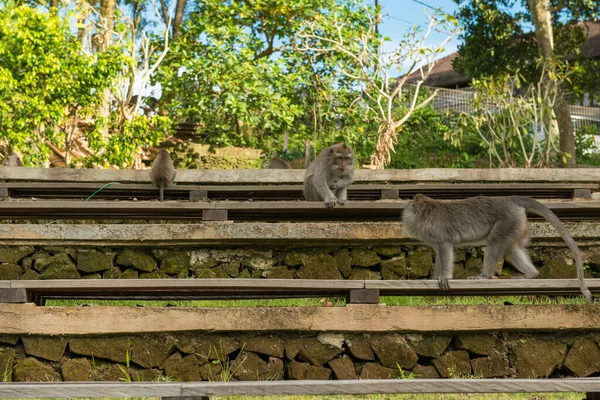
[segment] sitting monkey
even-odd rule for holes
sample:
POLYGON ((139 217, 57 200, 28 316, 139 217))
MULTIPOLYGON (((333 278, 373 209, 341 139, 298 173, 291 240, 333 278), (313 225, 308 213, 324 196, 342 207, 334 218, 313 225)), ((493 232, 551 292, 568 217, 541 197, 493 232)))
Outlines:
POLYGON ((352 149, 344 143, 338 143, 322 150, 312 163, 307 168, 304 181, 304 195, 307 201, 324 201, 327 208, 333 208, 336 203, 343 205, 347 199, 347 188, 354 180, 354 161, 352 149))
POLYGON ((160 201, 163 201, 164 197, 164 187, 167 187, 173 184, 176 176, 176 170, 174 167, 170 154, 167 150, 161 149, 158 154, 152 165, 152 168, 150 172, 150 177, 153 183, 159 187, 160 193, 160 201))
POLYGON ((460 200, 447 202, 434 200, 419 194, 408 204, 403 213, 404 228, 409 236, 423 241, 434 249, 436 256, 433 277, 438 280, 441 288, 448 290, 448 281, 453 275, 453 247, 461 245, 475 245, 484 241, 486 247, 481 275, 472 278, 489 279, 494 275, 497 264, 507 255, 513 265, 527 278, 534 278, 539 274, 525 248, 528 243, 527 212, 537 214, 553 225, 574 255, 580 288, 587 300, 591 301, 591 293, 585 285, 584 279, 582 255, 572 236, 554 213, 544 205, 533 199, 519 196, 503 197, 491 197, 481 196, 460 200))

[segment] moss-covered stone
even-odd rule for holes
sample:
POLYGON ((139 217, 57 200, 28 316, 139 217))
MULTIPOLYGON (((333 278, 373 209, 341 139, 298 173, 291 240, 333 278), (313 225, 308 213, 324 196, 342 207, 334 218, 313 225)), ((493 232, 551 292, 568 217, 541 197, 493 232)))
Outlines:
POLYGON ((125 267, 131 267, 141 271, 150 272, 157 270, 157 263, 155 259, 151 255, 139 250, 126 249, 118 254, 116 258, 116 264, 125 267))
POLYGON ((270 270, 266 271, 263 272, 262 276, 269 279, 294 279, 294 275, 292 271, 290 271, 287 267, 283 266, 284 267, 276 267, 270 270))
POLYGON ((406 258, 407 266, 407 278, 414 279, 425 278, 429 276, 431 271, 433 267, 433 255, 431 250, 427 249, 422 249, 409 252, 406 258))
POLYGON ((145 272, 139 273, 139 278, 142 279, 166 279, 171 278, 173 277, 162 272, 154 271, 152 272, 145 272))
POLYGON ((321 366, 336 357, 344 351, 338 348, 328 346, 321 343, 315 338, 299 338, 300 346, 297 358, 302 361, 307 361, 316 366, 321 366))
POLYGON ((373 335, 369 340, 370 344, 381 363, 384 367, 393 368, 401 367, 404 369, 411 369, 416 365, 418 358, 416 353, 402 336, 396 333, 391 333, 389 334, 373 335))
POLYGON ((13 369, 15 358, 16 353, 15 349, 9 348, 0 348, 0 382, 11 382, 12 380, 13 369))
POLYGON ((0 343, 8 344, 12 346, 13 346, 17 343, 20 338, 20 336, 18 335, 14 335, 0 334, 0 343))
POLYGON ((283 358, 284 354, 284 347, 281 339, 271 336, 261 335, 246 339, 244 343, 243 348, 248 351, 274 357, 283 358))
POLYGON ((480 274, 482 270, 483 263, 482 259, 476 258, 470 258, 465 261, 465 273, 466 277, 468 277, 475 276, 480 274))
POLYGON ((284 254, 284 264, 290 267, 296 267, 301 266, 306 255, 301 253, 295 252, 289 252, 284 254))
POLYGON ((121 274, 121 270, 117 267, 114 267, 107 270, 102 273, 102 278, 105 279, 118 279, 121 274))
POLYGON ((433 361, 433 364, 442 378, 459 378, 471 375, 471 363, 467 351, 461 350, 457 351, 451 351, 433 361))
POLYGON ((79 249, 77 252, 77 269, 85 273, 97 272, 107 270, 113 267, 114 253, 110 251, 106 252, 88 249, 79 249))
POLYGON ((365 336, 360 334, 354 335, 347 335, 346 341, 350 355, 356 359, 370 361, 375 360, 375 354, 368 340, 365 336))
POLYGON ((567 351, 566 344, 552 341, 534 340, 528 340, 524 339, 516 344, 511 350, 511 363, 516 369, 517 376, 520 378, 535 378, 548 377, 554 371, 561 368, 567 351))
POLYGON ((175 352, 170 356, 163 361, 159 367, 162 370, 164 370, 176 362, 180 361, 183 358, 179 352, 175 352))
POLYGON ((48 268, 41 274, 39 278, 44 280, 61 279, 79 279, 80 275, 78 271, 74 265, 56 265, 48 268))
POLYGON ((381 276, 380 272, 371 270, 367 268, 354 267, 348 279, 351 280, 380 280, 381 276))
POLYGON ((374 251, 363 248, 353 248, 351 252, 351 262, 352 266, 361 267, 372 267, 380 264, 381 260, 380 258, 374 251))
POLYGON ((163 361, 167 359, 170 354, 174 351, 175 347, 173 341, 167 338, 154 336, 148 337, 137 336, 132 339, 132 346, 131 361, 145 368, 151 368, 160 366, 163 361))
POLYGON ((558 256, 546 263, 539 269, 540 273, 538 278, 543 279, 572 279, 577 277, 576 269, 574 263, 572 259, 568 259, 569 263, 563 256, 558 256))
POLYGON ((418 379, 435 379, 439 378, 439 375, 436 368, 433 366, 425 366, 418 364, 411 371, 415 378, 418 379))
POLYGON ((194 278, 205 279, 228 278, 229 276, 221 266, 213 268, 207 268, 201 269, 194 271, 194 278))
POLYGON ((189 259, 187 253, 180 251, 170 251, 162 256, 162 260, 158 271, 171 275, 184 274, 188 274, 189 259))
POLYGON ((400 247, 401 246, 373 246, 373 251, 377 253, 380 256, 387 259, 396 257, 402 255, 402 251, 400 247))
POLYGON ((282 375, 283 371, 272 371, 271 367, 279 365, 265 361, 263 361, 257 354, 247 351, 242 351, 231 364, 231 369, 233 372, 233 376, 238 380, 246 381, 269 380, 278 375, 282 375))
POLYGON ((475 376, 485 378, 497 378, 510 376, 513 373, 510 369, 508 360, 504 357, 500 355, 494 355, 494 356, 472 359, 471 362, 472 369, 475 376))
MULTIPOLYGON (((190 252, 189 263, 189 270, 194 271, 201 269, 212 268, 220 264, 221 260, 214 258, 209 250, 198 250, 190 252)), ((229 261, 229 257, 224 257, 221 261, 229 261)))
POLYGON ((360 376, 360 380, 369 379, 394 379, 398 377, 399 371, 397 368, 388 368, 375 363, 369 362, 364 365, 361 371, 360 376))
POLYGON ((383 279, 390 280, 396 280, 405 278, 407 273, 406 262, 404 255, 400 255, 402 256, 397 256, 390 259, 383 260, 381 263, 381 274, 383 279))
POLYGON ((418 355, 435 358, 441 356, 446 350, 452 340, 452 336, 438 335, 427 335, 411 334, 406 337, 408 342, 418 355))
POLYGON ((495 349, 497 339, 495 335, 482 333, 476 333, 474 334, 462 334, 456 337, 455 343, 458 348, 466 350, 472 354, 481 356, 493 354, 495 349))
POLYGON ((92 273, 94 274, 89 274, 81 276, 81 279, 102 279, 102 276, 98 273, 92 273))
POLYGON ((66 267, 71 267, 76 270, 76 266, 75 263, 68 254, 64 253, 60 253, 52 256, 48 255, 46 257, 42 257, 35 259, 34 263, 34 267, 38 272, 43 273, 48 269, 54 269, 66 267))
POLYGON ((295 380, 329 380, 332 372, 331 370, 327 368, 314 366, 306 363, 299 363, 292 360, 287 366, 287 371, 288 379, 295 380))
POLYGON ((176 345, 179 350, 186 354, 193 354, 197 355, 199 363, 203 364, 213 360, 222 360, 230 354, 240 349, 240 344, 238 339, 230 336, 200 335, 183 335, 178 337, 176 345))
POLYGON ((232 278, 236 278, 239 276, 241 269, 241 262, 239 261, 229 261, 231 262, 223 263, 222 266, 221 266, 223 270, 228 276, 232 278))
POLYGON ((333 255, 336 265, 338 269, 344 278, 348 278, 352 272, 350 252, 344 248, 343 249, 339 249, 334 252, 333 255))
POLYGON ((69 347, 70 351, 76 354, 109 360, 121 363, 125 363, 127 358, 127 353, 131 351, 131 344, 129 338, 119 337, 95 337, 93 338, 73 338, 69 339, 69 347))
POLYGON ((49 365, 41 362, 35 358, 31 357, 26 358, 17 361, 14 368, 14 380, 17 382, 57 382, 62 380, 60 374, 49 365))
POLYGON ((181 377, 185 373, 193 370, 197 370, 200 375, 199 366, 199 361, 196 355, 192 354, 182 358, 182 359, 173 363, 165 368, 164 371, 165 375, 176 380, 181 377))
POLYGON ((564 366, 574 373, 577 377, 587 377, 600 372, 600 349, 597 343, 593 340, 589 338, 583 338, 574 343, 570 349, 564 362, 564 366))
POLYGON ((64 381, 94 381, 95 377, 93 368, 89 361, 85 358, 78 358, 74 359, 69 359, 64 361, 61 366, 61 370, 62 376, 64 381))
POLYGON ((274 260, 272 258, 262 257, 251 257, 244 260, 244 265, 255 270, 260 270, 264 271, 272 268, 274 264, 274 260))
POLYGON ((21 276, 21 269, 18 265, 12 264, 0 264, 0 280, 18 280, 21 276))
POLYGON ((0 263, 16 264, 22 259, 27 256, 31 255, 34 251, 34 246, 2 246, 0 249, 0 263))
POLYGON ((133 381, 140 382, 153 382, 157 380, 164 375, 161 370, 157 369, 144 369, 142 370, 138 370, 130 372, 130 375, 133 381))
POLYGON ((331 368, 337 380, 342 380, 356 379, 358 378, 354 364, 352 360, 346 355, 341 356, 343 357, 336 358, 328 362, 329 367, 331 368))
POLYGON ((61 337, 47 337, 23 336, 22 339, 26 354, 32 356, 52 361, 59 361, 65 352, 67 344, 67 340, 61 337))
POLYGON ((126 366, 121 364, 115 364, 103 362, 95 360, 94 373, 96 380, 101 381, 128 381, 131 377, 130 370, 127 370, 126 366))
POLYGON ((137 270, 131 269, 126 269, 119 275, 118 279, 137 279, 139 278, 139 274, 137 270))
POLYGON ((303 259, 303 263, 298 272, 298 276, 302 279, 344 279, 338 269, 334 259, 331 255, 325 254, 317 254, 315 255, 308 255, 303 259))

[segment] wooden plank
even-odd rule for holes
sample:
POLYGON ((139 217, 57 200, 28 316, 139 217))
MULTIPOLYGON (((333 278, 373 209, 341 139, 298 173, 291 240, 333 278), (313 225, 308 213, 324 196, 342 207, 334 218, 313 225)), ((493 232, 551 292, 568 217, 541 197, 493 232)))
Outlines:
POLYGON ((370 380, 316 381, 256 381, 162 383, 156 382, 135 383, 131 382, 76 382, 0 383, 0 397, 5 398, 50 398, 57 397, 64 398, 136 397, 157 396, 178 398, 200 396, 272 396, 295 395, 342 395, 420 393, 521 393, 552 392, 561 393, 599 390, 600 378, 563 378, 561 379, 424 379, 408 380, 392 379, 370 380))
POLYGON ((202 220, 205 221, 226 221, 228 218, 228 210, 224 210, 220 209, 222 210, 203 210, 202 213, 202 220))
MULTIPOLYGON (((530 169, 509 168, 505 169, 433 169, 389 170, 356 170, 355 175, 356 183, 371 182, 403 183, 412 182, 574 182, 582 182, 595 183, 600 182, 600 168, 572 169, 530 169)), ((52 168, 29 168, 0 166, 0 180, 23 181, 91 182, 150 182, 148 170, 127 170, 52 168)), ((178 170, 177 183, 213 183, 218 184, 237 183, 303 183, 305 170, 269 170, 178 170)))
POLYGON ((348 291, 347 300, 347 304, 379 304, 379 294, 380 296, 379 290, 373 289, 352 289, 348 291))
POLYGON ((0 289, 0 303, 25 303, 28 299, 26 290, 24 289, 2 288, 4 289, 0 289))
POLYGON ((208 191, 206 190, 193 190, 189 192, 189 200, 192 201, 204 201, 208 199, 208 191))
POLYGON ((466 331, 480 332, 501 331, 533 331, 600 330, 600 305, 594 304, 576 305, 512 305, 442 306, 426 307, 371 305, 347 305, 343 307, 279 307, 223 308, 175 307, 161 308, 120 306, 116 307, 101 306, 83 307, 39 307, 29 304, 0 304, 0 334, 33 335, 79 335, 140 334, 199 331, 224 332, 254 332, 295 331, 318 332, 324 331, 373 333, 377 332, 450 333, 466 331))
POLYGON ((575 188, 573 192, 573 198, 584 198, 588 199, 591 198, 591 189, 587 188, 575 188))

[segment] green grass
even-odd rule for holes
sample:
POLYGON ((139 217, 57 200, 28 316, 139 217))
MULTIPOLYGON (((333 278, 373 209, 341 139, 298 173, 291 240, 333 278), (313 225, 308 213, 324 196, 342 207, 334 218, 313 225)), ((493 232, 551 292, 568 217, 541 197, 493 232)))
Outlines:
MULTIPOLYGON (((125 300, 49 300, 46 305, 53 306, 78 306, 83 305, 130 306, 163 307, 168 306, 185 307, 295 307, 312 306, 316 307, 325 305, 342 306, 346 303, 345 298, 310 298, 306 299, 281 299, 259 300, 191 300, 151 301, 125 300)), ((507 303, 516 305, 523 304, 586 304, 585 298, 581 296, 563 297, 532 296, 474 297, 399 297, 384 297, 379 301, 391 306, 431 306, 454 305, 489 305, 496 304, 501 305, 507 303)))

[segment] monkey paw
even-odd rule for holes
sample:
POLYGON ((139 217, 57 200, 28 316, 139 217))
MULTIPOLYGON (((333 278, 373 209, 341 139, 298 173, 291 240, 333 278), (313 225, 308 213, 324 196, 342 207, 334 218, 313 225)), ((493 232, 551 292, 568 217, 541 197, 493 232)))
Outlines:
POLYGON ((440 289, 444 290, 445 291, 449 290, 449 282, 448 278, 444 277, 439 277, 437 278, 439 285, 440 289))
POLYGON ((329 186, 330 190, 334 190, 341 189, 343 186, 341 182, 342 181, 333 181, 329 186))
POLYGON ((345 204, 345 200, 338 200, 337 203, 341 206, 343 206, 345 204))
POLYGON ((334 208, 336 203, 337 203, 337 199, 333 198, 333 199, 326 200, 325 203, 326 208, 334 208))

